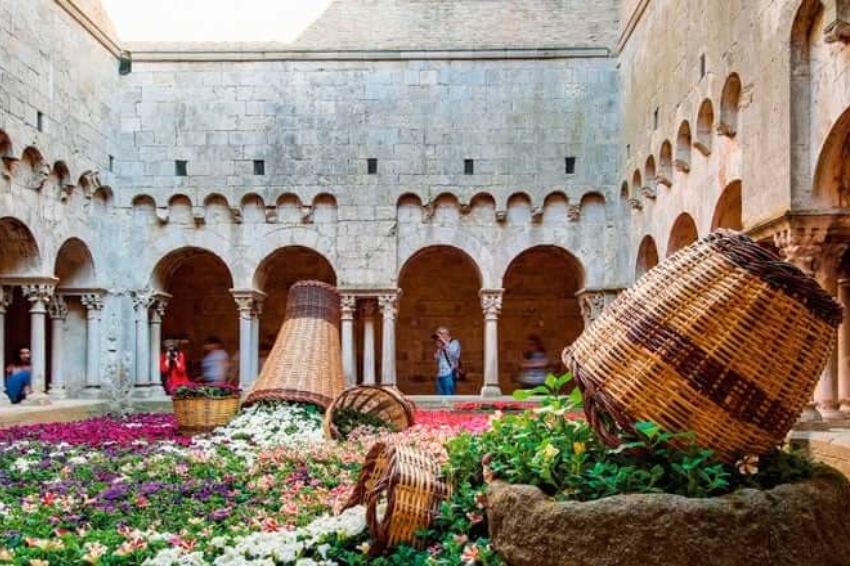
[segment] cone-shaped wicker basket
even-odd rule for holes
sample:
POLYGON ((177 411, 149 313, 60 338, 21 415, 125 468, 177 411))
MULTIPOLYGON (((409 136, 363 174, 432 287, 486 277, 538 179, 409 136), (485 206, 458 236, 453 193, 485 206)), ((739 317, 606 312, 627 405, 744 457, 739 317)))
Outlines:
POLYGON ((334 287, 318 281, 302 281, 292 285, 289 291, 284 322, 273 347, 258 377, 247 396, 243 406, 266 400, 278 400, 310 402, 326 408, 344 389, 339 335, 340 301, 338 293, 334 287))
POLYGON ((349 409, 362 413, 375 416, 394 426, 396 431, 404 430, 414 424, 415 405, 396 388, 373 385, 362 385, 349 388, 337 397, 326 411, 323 423, 323 429, 326 438, 337 439, 341 437, 340 431, 334 422, 337 412, 342 409, 349 409))
POLYGON ((740 233, 714 233, 684 249, 651 270, 607 308, 561 356, 584 393, 586 417, 608 444, 619 442, 609 426, 630 429, 637 421, 651 421, 670 432, 694 431, 697 444, 714 449, 722 460, 730 463, 745 454, 759 455, 782 443, 814 389, 830 353, 842 315, 840 306, 811 278, 740 233))

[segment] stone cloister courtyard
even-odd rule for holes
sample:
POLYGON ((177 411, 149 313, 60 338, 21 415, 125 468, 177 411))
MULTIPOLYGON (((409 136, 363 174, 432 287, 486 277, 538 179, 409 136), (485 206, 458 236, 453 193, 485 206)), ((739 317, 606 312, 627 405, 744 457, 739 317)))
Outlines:
MULTIPOLYGON (((331 0, 293 40, 129 41, 117 0, 3 0, 0 7, 0 363, 8 380, 20 368, 19 349, 29 348, 27 399, 17 404, 0 394, 0 564, 302 564, 595 564, 850 564, 850 521, 845 521, 850 463, 850 2, 843 0, 695 0, 681 5, 652 0, 331 0), (823 366, 811 375, 805 397, 775 400, 801 408, 795 425, 768 450, 722 458, 693 427, 667 431, 642 420, 616 430, 621 449, 609 445, 591 408, 595 391, 572 379, 561 352, 595 327, 648 274, 720 230, 739 232, 810 279, 843 310, 823 366), (316 364, 312 349, 278 340, 293 308, 289 292, 307 280, 333 287, 337 346, 322 348, 321 365, 340 369, 334 391, 383 392, 391 398, 379 411, 331 409, 323 397, 294 400, 287 386, 261 402, 245 402, 266 379, 287 380, 273 352, 289 347, 299 367, 316 364), (419 507, 434 505, 420 532, 386 548, 375 524, 391 523, 398 481, 361 484, 379 447, 387 450, 386 471, 418 477, 419 507), (464 374, 453 395, 438 395, 434 335, 442 327, 460 342, 464 374), (209 409, 238 396, 243 404, 214 427, 189 431, 174 407, 188 399, 209 409), (162 373, 167 341, 183 352, 189 386, 170 388, 162 373), (228 356, 226 372, 213 386, 203 382, 212 336, 228 356), (666 555, 648 547, 640 522, 678 537, 666 555), (728 504, 761 511, 723 516, 700 510, 728 504), (641 520, 607 519, 609 505, 641 520), (675 503, 646 519, 666 496, 675 503)), ((755 376, 778 387, 797 378, 791 365, 755 376)), ((779 347, 794 329, 768 331, 759 352, 779 347)), ((744 299, 695 317, 723 321, 744 299)), ((226 19, 274 18, 255 5, 226 19)), ((705 368, 729 361, 709 351, 705 368)), ((617 357, 614 340, 596 348, 617 357)), ((684 286, 682 277, 670 280, 665 293, 684 286)))

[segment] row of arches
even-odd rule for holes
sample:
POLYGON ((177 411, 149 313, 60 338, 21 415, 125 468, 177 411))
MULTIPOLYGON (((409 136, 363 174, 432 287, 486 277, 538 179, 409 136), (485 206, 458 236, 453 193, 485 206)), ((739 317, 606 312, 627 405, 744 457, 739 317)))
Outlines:
POLYGON ((636 168, 629 179, 623 180, 621 187, 621 197, 626 198, 636 198, 639 191, 649 198, 654 198, 658 184, 672 188, 674 169, 684 173, 690 172, 692 161, 692 148, 696 148, 703 156, 708 156, 712 153, 714 134, 731 138, 735 137, 739 129, 739 109, 742 91, 742 85, 739 75, 733 72, 727 78, 722 89, 719 113, 710 97, 703 99, 699 106, 693 128, 688 118, 681 121, 675 137, 675 147, 668 138, 660 144, 657 162, 654 154, 647 155, 642 169, 636 168))

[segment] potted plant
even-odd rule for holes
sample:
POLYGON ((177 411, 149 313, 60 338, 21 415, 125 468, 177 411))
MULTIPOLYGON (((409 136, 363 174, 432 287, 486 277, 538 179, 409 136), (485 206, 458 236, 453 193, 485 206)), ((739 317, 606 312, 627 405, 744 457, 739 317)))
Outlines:
POLYGON ((174 412, 179 431, 183 433, 190 433, 208 432, 219 426, 226 425, 239 409, 241 392, 238 387, 227 384, 192 384, 178 387, 174 392, 172 397, 174 412))

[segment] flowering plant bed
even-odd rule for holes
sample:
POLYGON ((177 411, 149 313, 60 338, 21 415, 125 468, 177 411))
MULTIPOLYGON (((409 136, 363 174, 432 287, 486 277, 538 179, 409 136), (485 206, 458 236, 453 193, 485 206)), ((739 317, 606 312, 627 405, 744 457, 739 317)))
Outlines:
POLYGON ((536 407, 539 404, 532 402, 502 401, 494 401, 492 402, 466 402, 456 403, 452 406, 455 410, 465 412, 480 412, 487 413, 496 411, 509 412, 519 412, 536 407))
POLYGON ((184 399, 207 398, 217 399, 221 398, 236 397, 240 396, 241 391, 238 387, 227 384, 192 384, 179 386, 175 391, 173 395, 173 399, 184 399))

